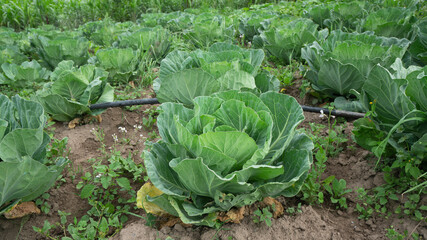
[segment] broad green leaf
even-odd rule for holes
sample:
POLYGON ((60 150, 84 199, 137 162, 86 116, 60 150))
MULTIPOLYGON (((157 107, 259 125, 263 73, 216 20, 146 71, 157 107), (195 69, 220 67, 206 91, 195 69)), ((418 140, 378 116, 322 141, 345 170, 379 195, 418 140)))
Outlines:
POLYGON ((287 95, 272 92, 263 93, 260 98, 270 110, 274 125, 272 131, 272 140, 269 153, 266 159, 269 159, 269 161, 273 161, 281 155, 292 139, 295 133, 295 130, 298 124, 304 120, 304 117, 302 109, 298 103, 294 98, 287 95))
POLYGON ((249 184, 243 182, 239 182, 237 176, 232 176, 228 178, 224 178, 218 175, 205 164, 201 158, 195 159, 175 159, 172 161, 170 163, 171 168, 175 171, 183 185, 193 193, 203 196, 212 197, 214 196, 216 191, 225 191, 235 193, 243 193, 251 191, 253 188, 253 186, 249 184))
POLYGON ((57 177, 62 171, 65 165, 64 164, 48 167, 26 156, 22 161, 8 162, 0 162, 0 213, 5 204, 11 201, 22 200, 23 202, 33 200, 51 187, 55 181, 57 177))
POLYGON ((176 102, 177 100, 187 106, 193 105, 193 98, 200 96, 208 96, 220 90, 221 87, 219 82, 216 80, 209 74, 200 69, 188 69, 169 75, 162 79, 162 83, 157 93, 157 97, 160 102, 176 102))

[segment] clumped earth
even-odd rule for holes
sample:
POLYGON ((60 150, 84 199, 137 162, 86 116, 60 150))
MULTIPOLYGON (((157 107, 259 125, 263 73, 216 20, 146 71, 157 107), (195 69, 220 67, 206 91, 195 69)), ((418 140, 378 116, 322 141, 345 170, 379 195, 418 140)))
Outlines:
MULTIPOLYGON (((272 226, 268 227, 265 223, 254 223, 253 218, 256 205, 249 207, 243 220, 238 224, 225 223, 220 229, 213 229, 205 227, 177 225, 160 229, 145 226, 145 220, 134 217, 130 217, 128 221, 120 232, 110 239, 115 240, 148 239, 165 239, 169 237, 176 239, 235 239, 239 240, 256 239, 387 239, 385 235, 387 230, 392 225, 396 231, 401 233, 405 231, 418 233, 421 239, 427 239, 427 226, 425 222, 419 223, 407 217, 400 219, 393 215, 388 218, 375 216, 368 220, 358 220, 359 214, 355 210, 357 199, 356 189, 360 187, 371 189, 384 183, 382 173, 375 173, 374 166, 376 161, 369 152, 357 146, 350 138, 353 125, 350 119, 343 133, 349 138, 344 149, 337 157, 329 158, 324 176, 334 175, 339 179, 345 179, 348 187, 354 191, 346 195, 349 207, 345 210, 339 209, 327 201, 322 205, 309 206, 298 198, 281 198, 276 199, 287 209, 291 208, 298 209, 298 203, 302 204, 301 211, 293 214, 287 213, 276 219, 272 219, 272 226)), ((72 221, 74 217, 80 218, 91 208, 86 201, 80 198, 79 193, 75 186, 84 172, 89 171, 91 167, 87 159, 101 157, 100 144, 90 130, 100 128, 106 133, 104 142, 107 147, 112 146, 114 142, 112 135, 115 134, 120 137, 123 133, 119 132, 119 126, 131 130, 135 124, 140 124, 145 116, 143 111, 152 106, 143 106, 137 110, 132 112, 119 108, 109 109, 101 115, 102 123, 90 123, 69 129, 67 124, 58 123, 54 125, 55 138, 60 139, 68 137, 69 158, 72 163, 63 173, 66 182, 56 186, 49 190, 50 198, 46 201, 51 205, 50 214, 33 215, 13 220, 0 219, 0 240, 21 239, 46 239, 34 231, 32 226, 41 227, 46 219, 52 223, 59 221, 58 210, 69 212, 68 221, 72 221), (72 180, 72 175, 76 175, 76 179, 72 180)), ((122 153, 127 155, 130 151, 136 156, 144 149, 144 143, 141 139, 148 137, 149 132, 143 129, 136 134, 129 136, 131 140, 122 153)), ((320 118, 318 113, 305 113, 306 118, 301 127, 308 128, 308 122, 327 124, 327 120, 320 118)), ((141 210, 136 213, 144 216, 145 212, 141 210)), ((142 162, 139 157, 135 157, 135 161, 142 162)), ((308 101, 302 99, 298 99, 300 103, 308 101)), ((59 229, 54 234, 61 234, 59 229)), ((427 201, 425 196, 422 202, 427 201)))

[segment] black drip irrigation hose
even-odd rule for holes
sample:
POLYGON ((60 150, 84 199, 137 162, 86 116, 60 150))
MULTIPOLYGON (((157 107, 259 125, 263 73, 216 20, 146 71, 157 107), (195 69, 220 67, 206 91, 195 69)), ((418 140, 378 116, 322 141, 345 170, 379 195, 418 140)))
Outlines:
MULTIPOLYGON (((148 98, 146 99, 141 99, 129 100, 113 102, 108 102, 97 104, 90 105, 90 110, 97 109, 102 109, 114 107, 119 107, 137 105, 146 105, 159 104, 159 101, 155 98, 148 98)), ((337 110, 333 110, 330 112, 330 110, 325 108, 307 106, 301 105, 302 109, 307 112, 313 112, 320 113, 322 110, 324 114, 328 115, 329 113, 332 115, 339 117, 354 118, 362 118, 366 115, 362 113, 361 113, 337 110)))

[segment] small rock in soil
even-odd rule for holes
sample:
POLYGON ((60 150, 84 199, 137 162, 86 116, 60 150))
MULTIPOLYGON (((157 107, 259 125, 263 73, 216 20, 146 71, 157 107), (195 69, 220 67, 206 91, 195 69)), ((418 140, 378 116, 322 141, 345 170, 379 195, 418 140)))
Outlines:
POLYGON ((184 227, 180 224, 176 224, 174 227, 174 231, 175 230, 179 232, 184 232, 185 231, 184 227))

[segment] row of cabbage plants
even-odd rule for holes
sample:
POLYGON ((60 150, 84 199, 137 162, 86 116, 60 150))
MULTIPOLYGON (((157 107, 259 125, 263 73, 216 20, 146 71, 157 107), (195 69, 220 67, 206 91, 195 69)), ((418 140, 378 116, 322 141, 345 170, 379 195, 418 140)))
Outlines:
MULTIPOLYGON (((381 16, 381 4, 363 2, 314 5, 305 14, 306 18, 283 14, 286 4, 256 6, 251 9, 238 10, 230 16, 211 11, 191 10, 166 14, 144 14, 138 22, 115 23, 108 19, 88 23, 73 31, 61 31, 50 26, 18 33, 4 28, 0 30, 0 84, 18 87, 34 86, 36 81, 42 88, 32 97, 45 108, 38 114, 40 125, 27 127, 17 102, 12 108, 7 97, 2 97, 1 106, 9 109, 1 113, 0 142, 0 158, 5 169, 12 156, 19 165, 27 159, 44 162, 43 153, 48 140, 38 134, 34 141, 34 153, 25 148, 25 152, 1 150, 18 148, 18 137, 9 133, 13 129, 7 126, 44 129, 43 110, 59 121, 69 121, 81 115, 101 113, 89 109, 90 104, 114 101, 114 85, 125 84, 141 75, 141 66, 147 59, 160 62, 159 76, 152 86, 162 104, 157 123, 161 138, 146 155, 145 163, 149 177, 155 188, 141 189, 138 202, 147 209, 160 206, 159 213, 168 213, 180 217, 184 222, 213 226, 218 212, 250 204, 267 196, 293 196, 298 192, 308 173, 312 159, 312 142, 295 128, 303 119, 302 111, 294 98, 278 93, 280 82, 267 72, 259 71, 266 54, 288 64, 293 59, 307 62, 309 66, 306 76, 316 91, 335 99, 335 105, 345 109, 359 110, 371 112, 370 118, 358 120, 354 131, 356 141, 380 157, 385 153, 424 160, 427 153, 426 72, 424 55, 426 51, 424 21, 417 13, 422 4, 413 1, 412 5, 406 7, 412 23, 411 34, 394 36, 385 34, 384 26, 369 30, 371 16, 381 16), (348 13, 341 9, 356 6, 363 7, 364 20, 356 23, 341 16, 338 20, 317 19, 315 11, 328 11, 334 17, 348 13), (236 42, 250 48, 238 47, 236 42), (179 38, 183 45, 174 43, 179 38)), ((7 209, 15 200, 35 198, 40 191, 30 197, 2 192, 2 209, 7 209)), ((423 175, 421 166, 410 173, 416 178, 423 175)), ((391 31, 400 24, 387 24, 391 31)), ((7 186, 11 179, 6 179, 2 185, 7 186)))

